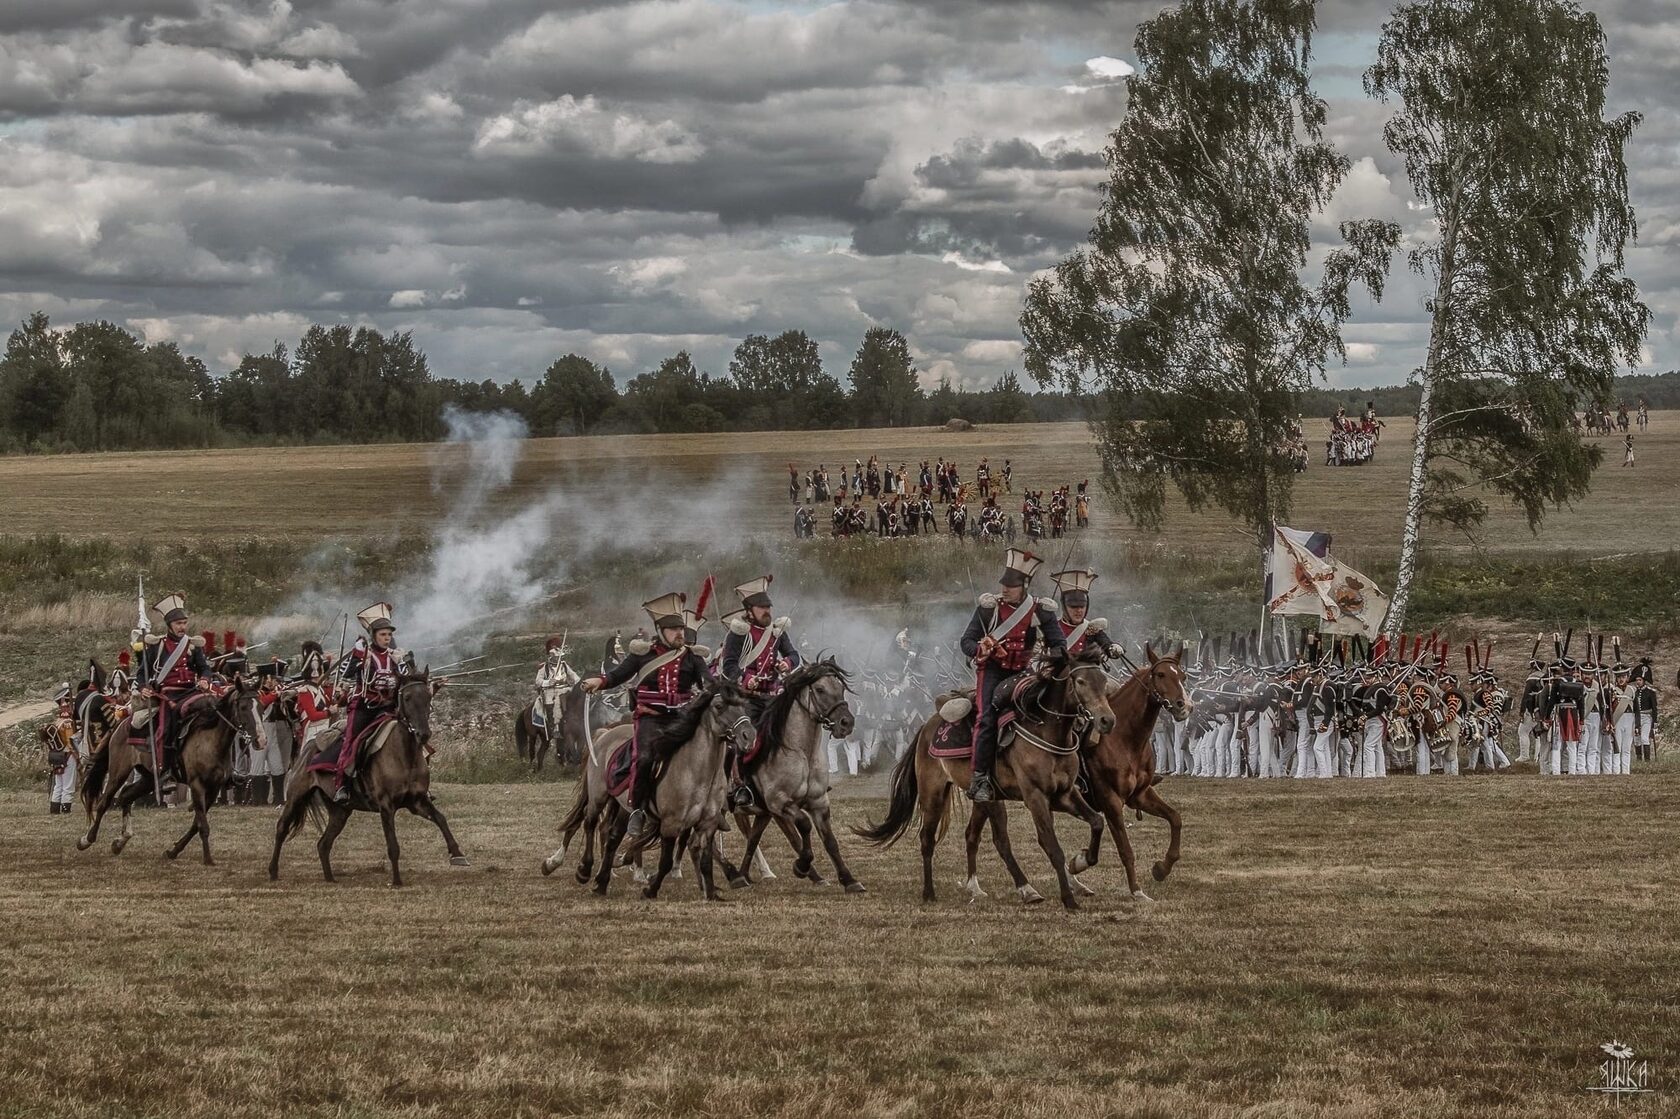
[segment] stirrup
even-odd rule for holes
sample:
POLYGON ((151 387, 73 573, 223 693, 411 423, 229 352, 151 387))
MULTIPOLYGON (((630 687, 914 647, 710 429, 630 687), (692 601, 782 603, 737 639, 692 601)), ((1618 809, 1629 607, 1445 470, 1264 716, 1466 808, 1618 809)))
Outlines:
POLYGON ((978 772, 973 775, 968 792, 969 799, 976 803, 984 803, 992 801, 995 796, 994 787, 988 774, 978 772))

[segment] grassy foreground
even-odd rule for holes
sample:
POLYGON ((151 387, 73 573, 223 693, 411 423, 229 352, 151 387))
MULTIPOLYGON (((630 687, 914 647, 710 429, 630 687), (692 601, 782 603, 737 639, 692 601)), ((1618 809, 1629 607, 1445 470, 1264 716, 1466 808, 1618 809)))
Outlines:
MULTIPOLYGON (((184 818, 147 811, 125 856, 73 850, 82 818, 45 816, 40 794, 0 796, 8 856, 0 870, 8 996, 0 1070, 0 1115, 540 1115, 1440 1115, 1521 1116, 1601 1113, 1609 1105, 1589 1092, 1604 1042, 1618 1037, 1649 1060, 1656 1094, 1622 1106, 1652 1116, 1673 1108, 1680 1057, 1672 962, 1680 947, 1680 903, 1669 888, 1680 845, 1680 775, 1661 771, 1625 779, 1544 780, 1529 776, 1354 782, 1170 782, 1164 789, 1186 814, 1186 858, 1147 907, 1120 900, 1113 848, 1087 880, 1100 891, 1080 915, 1018 905, 988 845, 980 866, 992 898, 972 906, 958 900, 960 840, 941 846, 938 904, 920 905, 914 845, 879 852, 845 843, 869 894, 858 898, 781 879, 703 906, 685 877, 650 904, 622 880, 605 901, 538 871, 568 786, 441 786, 438 797, 475 865, 451 870, 429 824, 402 821, 407 889, 387 888, 377 821, 358 816, 338 846, 339 885, 320 882, 308 834, 289 848, 279 886, 262 877, 273 818, 253 809, 214 814, 219 867, 158 858, 184 818)), ((879 810, 880 788, 851 786, 840 807, 846 824, 879 810)), ((1040 888, 1052 880, 1020 817, 1015 843, 1040 888)), ((1151 819, 1132 829, 1141 858, 1154 860, 1165 831, 1151 819)))

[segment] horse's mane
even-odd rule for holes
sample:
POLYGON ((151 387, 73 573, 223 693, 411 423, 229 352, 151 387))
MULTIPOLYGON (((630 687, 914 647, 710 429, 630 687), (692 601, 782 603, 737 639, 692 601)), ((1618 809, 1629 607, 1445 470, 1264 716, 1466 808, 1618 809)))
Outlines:
POLYGON ((730 681, 720 679, 714 681, 702 690, 664 725, 653 730, 641 743, 641 749, 652 751, 655 757, 668 757, 695 736, 701 722, 713 703, 721 697, 750 698, 746 692, 730 681))
POLYGON ((796 705, 803 690, 826 678, 837 678, 844 684, 849 683, 849 674, 841 667, 832 655, 803 664, 785 677, 782 690, 769 701, 760 715, 757 724, 760 760, 767 761, 777 753, 784 743, 787 721, 796 705))

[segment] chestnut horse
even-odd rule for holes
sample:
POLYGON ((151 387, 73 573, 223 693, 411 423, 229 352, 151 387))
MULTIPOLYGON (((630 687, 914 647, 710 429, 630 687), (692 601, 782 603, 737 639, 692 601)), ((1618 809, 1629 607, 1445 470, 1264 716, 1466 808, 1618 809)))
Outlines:
MULTIPOLYGON (((1107 734, 1116 721, 1107 699, 1108 678, 1103 670, 1101 651, 1091 650, 1059 664, 1047 663, 1040 673, 1051 672, 1048 689, 1036 700, 1030 700, 1015 722, 1016 740, 998 753, 993 778, 1000 800, 1023 800, 1033 820, 1039 842, 1057 875, 1062 902, 1067 909, 1079 909, 1069 865, 1055 833, 1052 812, 1075 814, 1090 823, 1096 836, 1100 818, 1078 794, 1079 753, 1091 733, 1107 734)), ((969 757, 934 758, 930 749, 942 718, 936 713, 918 732, 914 745, 895 766, 888 814, 882 822, 853 830, 877 846, 888 846, 902 836, 919 813, 924 902, 935 900, 932 859, 942 833, 953 786, 967 788, 973 773, 969 757)), ((1023 877, 1009 849, 1003 803, 972 804, 966 835, 969 876, 966 885, 971 898, 980 897, 976 864, 979 841, 988 821, 992 826, 994 843, 1016 883, 1017 894, 1028 904, 1044 900, 1023 877)))
MULTIPOLYGON (((1152 900, 1140 888, 1133 851, 1122 816, 1128 807, 1166 820, 1170 828, 1169 848, 1164 858, 1153 865, 1153 878, 1162 882, 1180 856, 1181 820, 1178 813, 1160 797, 1154 786, 1158 783, 1152 739, 1155 722, 1163 709, 1177 722, 1189 717, 1191 705, 1184 692, 1184 677, 1180 661, 1182 650, 1160 658, 1146 645, 1147 664, 1136 668, 1127 679, 1111 682, 1106 697, 1115 717, 1111 729, 1100 735, 1085 756, 1091 801, 1108 821, 1124 867, 1132 897, 1140 901, 1152 900)), ((1072 869, 1077 874, 1089 864, 1084 856, 1076 856, 1072 869)))

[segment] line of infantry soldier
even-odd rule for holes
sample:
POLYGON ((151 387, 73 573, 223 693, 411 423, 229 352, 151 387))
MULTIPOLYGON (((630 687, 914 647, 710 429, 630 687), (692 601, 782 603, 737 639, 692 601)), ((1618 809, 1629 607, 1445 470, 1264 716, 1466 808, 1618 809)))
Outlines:
MULTIPOLYGON (((1213 777, 1383 777, 1392 772, 1457 774, 1476 769, 1501 770, 1512 764, 1500 742, 1514 699, 1490 666, 1491 647, 1465 646, 1463 676, 1450 665, 1448 643, 1433 634, 1395 643, 1340 641, 1326 648, 1310 633, 1298 657, 1281 657, 1276 643, 1251 634, 1233 636, 1222 658, 1219 638, 1201 643, 1199 662, 1189 674, 1195 714, 1183 724, 1157 725, 1155 748, 1160 773, 1213 777)), ((1558 775, 1628 774, 1635 760, 1650 761, 1655 747, 1658 699, 1650 657, 1623 664, 1618 640, 1613 661, 1602 658, 1602 636, 1593 655, 1579 662, 1568 656, 1569 638, 1555 639, 1553 659, 1542 662, 1537 639, 1527 678, 1516 698, 1518 761, 1536 761, 1542 773, 1558 775)))

